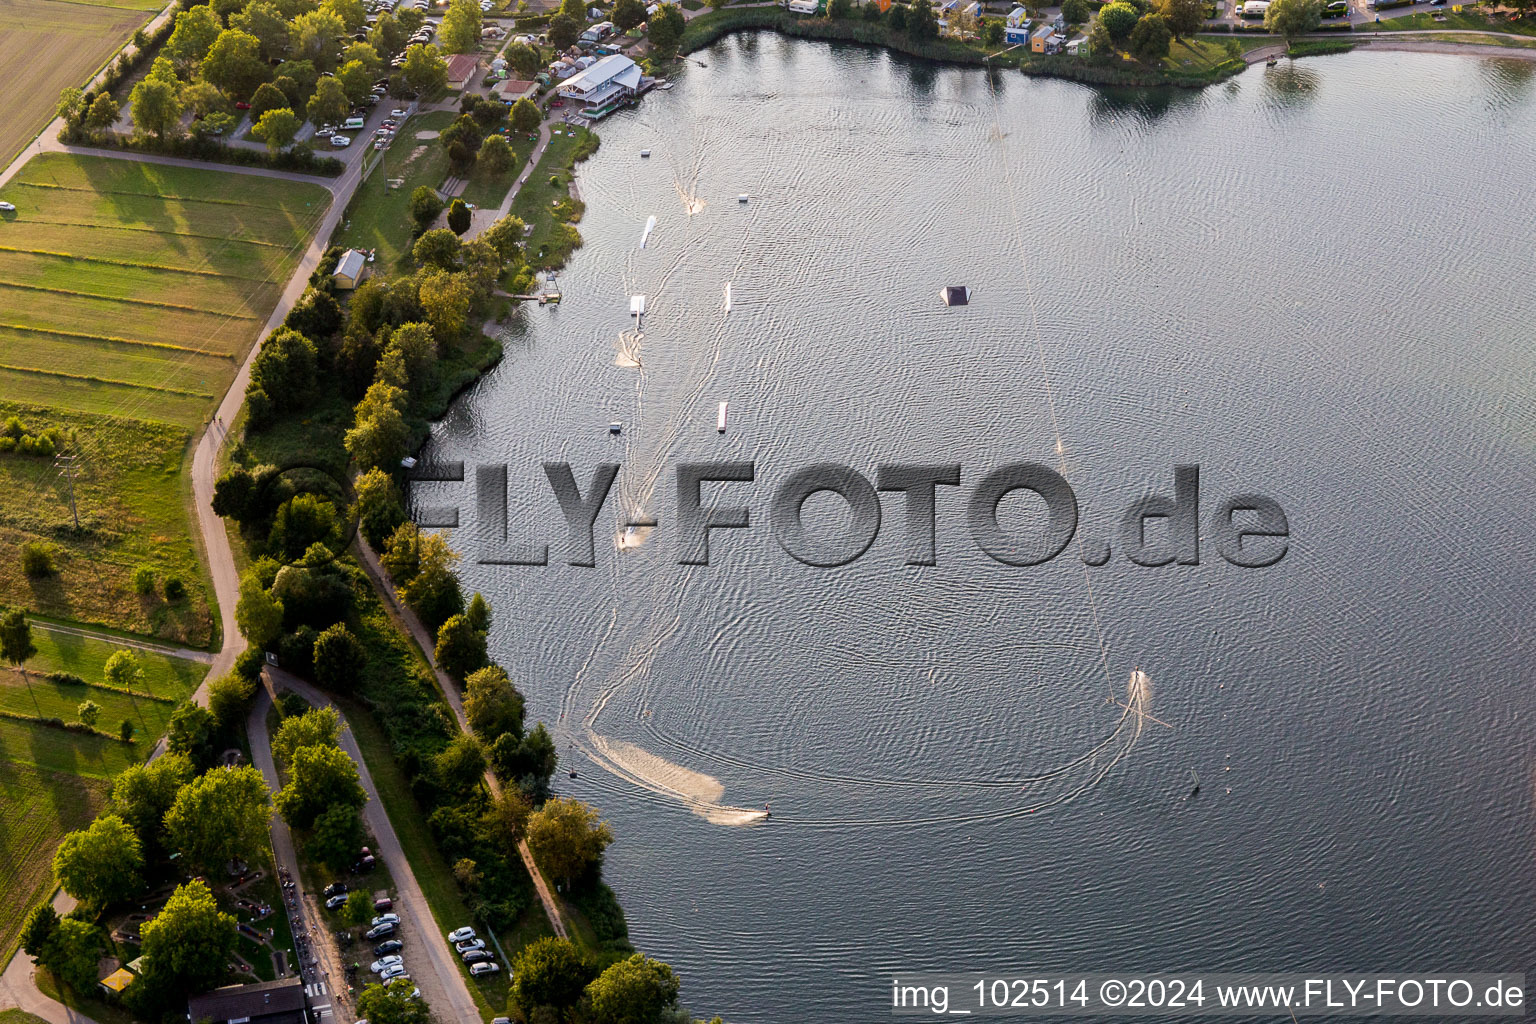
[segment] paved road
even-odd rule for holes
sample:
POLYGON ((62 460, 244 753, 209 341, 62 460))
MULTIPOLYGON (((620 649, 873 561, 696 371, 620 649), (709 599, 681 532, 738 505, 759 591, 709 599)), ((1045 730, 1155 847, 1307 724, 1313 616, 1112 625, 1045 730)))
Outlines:
MULTIPOLYGON (((462 974, 458 960, 437 927, 425 897, 412 872, 358 746, 343 716, 340 746, 355 762, 368 800, 361 814, 375 842, 372 848, 389 871, 395 887, 395 911, 402 919, 396 935, 403 941, 406 968, 425 999, 442 1020, 468 1024, 479 1019, 479 1012, 462 974)), ((246 722, 254 760, 270 786, 277 789, 278 781, 265 720, 276 688, 290 689, 316 707, 336 707, 330 699, 302 679, 273 666, 263 670, 266 685, 246 722)), ((314 893, 307 893, 303 905, 311 935, 321 937, 315 945, 330 962, 327 979, 338 979, 338 989, 332 996, 349 1014, 354 1005, 341 984, 343 966, 314 893)), ((272 830, 274 850, 281 865, 298 879, 297 861, 287 827, 275 817, 272 830)), ((373 980, 367 969, 372 950, 362 949, 355 954, 362 966, 358 977, 359 985, 373 980)), ((343 1023, 353 1017, 344 1015, 336 1018, 343 1023)))

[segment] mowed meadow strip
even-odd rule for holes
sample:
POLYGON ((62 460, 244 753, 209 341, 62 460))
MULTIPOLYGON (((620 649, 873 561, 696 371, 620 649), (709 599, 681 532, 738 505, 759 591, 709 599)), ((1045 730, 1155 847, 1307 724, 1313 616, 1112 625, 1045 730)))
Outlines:
POLYGON ((169 167, 118 159, 46 154, 29 161, 6 190, 17 211, 0 221, 0 390, 24 402, 195 427, 227 387, 258 334, 329 203, 329 193, 319 185, 211 169, 169 167))
POLYGON ((4 82, 5 109, 0 119, 0 166, 7 164, 53 119, 59 94, 67 87, 80 87, 163 5, 149 0, 111 0, 111 4, 54 0, 0 0, 0 81, 4 82))
POLYGON ((0 954, 8 957, 18 940, 27 915, 22 911, 40 902, 53 885, 52 855, 64 834, 85 827, 106 804, 109 783, 103 779, 83 777, 68 772, 43 770, 19 762, 13 755, 12 744, 28 744, 24 727, 0 729, 0 867, 0 906, 8 909, 0 918, 0 954))

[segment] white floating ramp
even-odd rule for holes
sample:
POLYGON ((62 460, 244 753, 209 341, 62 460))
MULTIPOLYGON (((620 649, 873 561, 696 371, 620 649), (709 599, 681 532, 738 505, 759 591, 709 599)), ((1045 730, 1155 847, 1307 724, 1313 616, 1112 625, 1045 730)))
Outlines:
POLYGON ((645 296, 642 294, 632 295, 630 302, 630 315, 637 317, 641 316, 645 311, 645 296))
POLYGON ((723 401, 719 403, 717 415, 717 431, 722 434, 726 432, 727 426, 728 402, 723 401))
POLYGON ((656 215, 651 215, 648 219, 644 228, 640 242, 640 248, 645 249, 650 235, 656 224, 656 215))
POLYGON ((971 290, 966 286, 947 286, 940 291, 941 300, 948 306, 962 306, 967 305, 971 296, 971 290))

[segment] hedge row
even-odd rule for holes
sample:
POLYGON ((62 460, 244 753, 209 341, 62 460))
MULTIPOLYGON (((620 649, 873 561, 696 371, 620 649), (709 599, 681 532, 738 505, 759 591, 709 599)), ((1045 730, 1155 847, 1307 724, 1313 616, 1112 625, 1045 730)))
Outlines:
POLYGON ((65 731, 95 736, 119 742, 132 743, 131 739, 125 740, 118 735, 106 732, 87 725, 81 722, 67 722, 58 718, 23 714, 0 709, 0 717, 34 724, 65 731))
POLYGON ((344 168, 342 162, 330 156, 318 157, 308 148, 297 147, 274 154, 261 150, 230 147, 216 140, 188 136, 161 140, 130 138, 110 133, 97 134, 76 130, 60 133, 64 141, 77 144, 159 154, 212 162, 264 168, 333 177, 339 175, 344 168))
POLYGON ((55 671, 42 674, 44 678, 56 684, 82 686, 114 692, 135 698, 170 704, 178 703, 175 698, 137 691, 104 683, 92 683, 73 673, 55 671))

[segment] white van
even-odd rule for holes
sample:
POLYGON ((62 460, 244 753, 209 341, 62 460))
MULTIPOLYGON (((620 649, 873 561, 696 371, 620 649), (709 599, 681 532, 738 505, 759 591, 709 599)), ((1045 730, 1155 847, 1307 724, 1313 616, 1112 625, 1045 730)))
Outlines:
POLYGON ((366 124, 365 118, 359 117, 349 117, 342 125, 342 130, 359 130, 364 128, 366 124))

